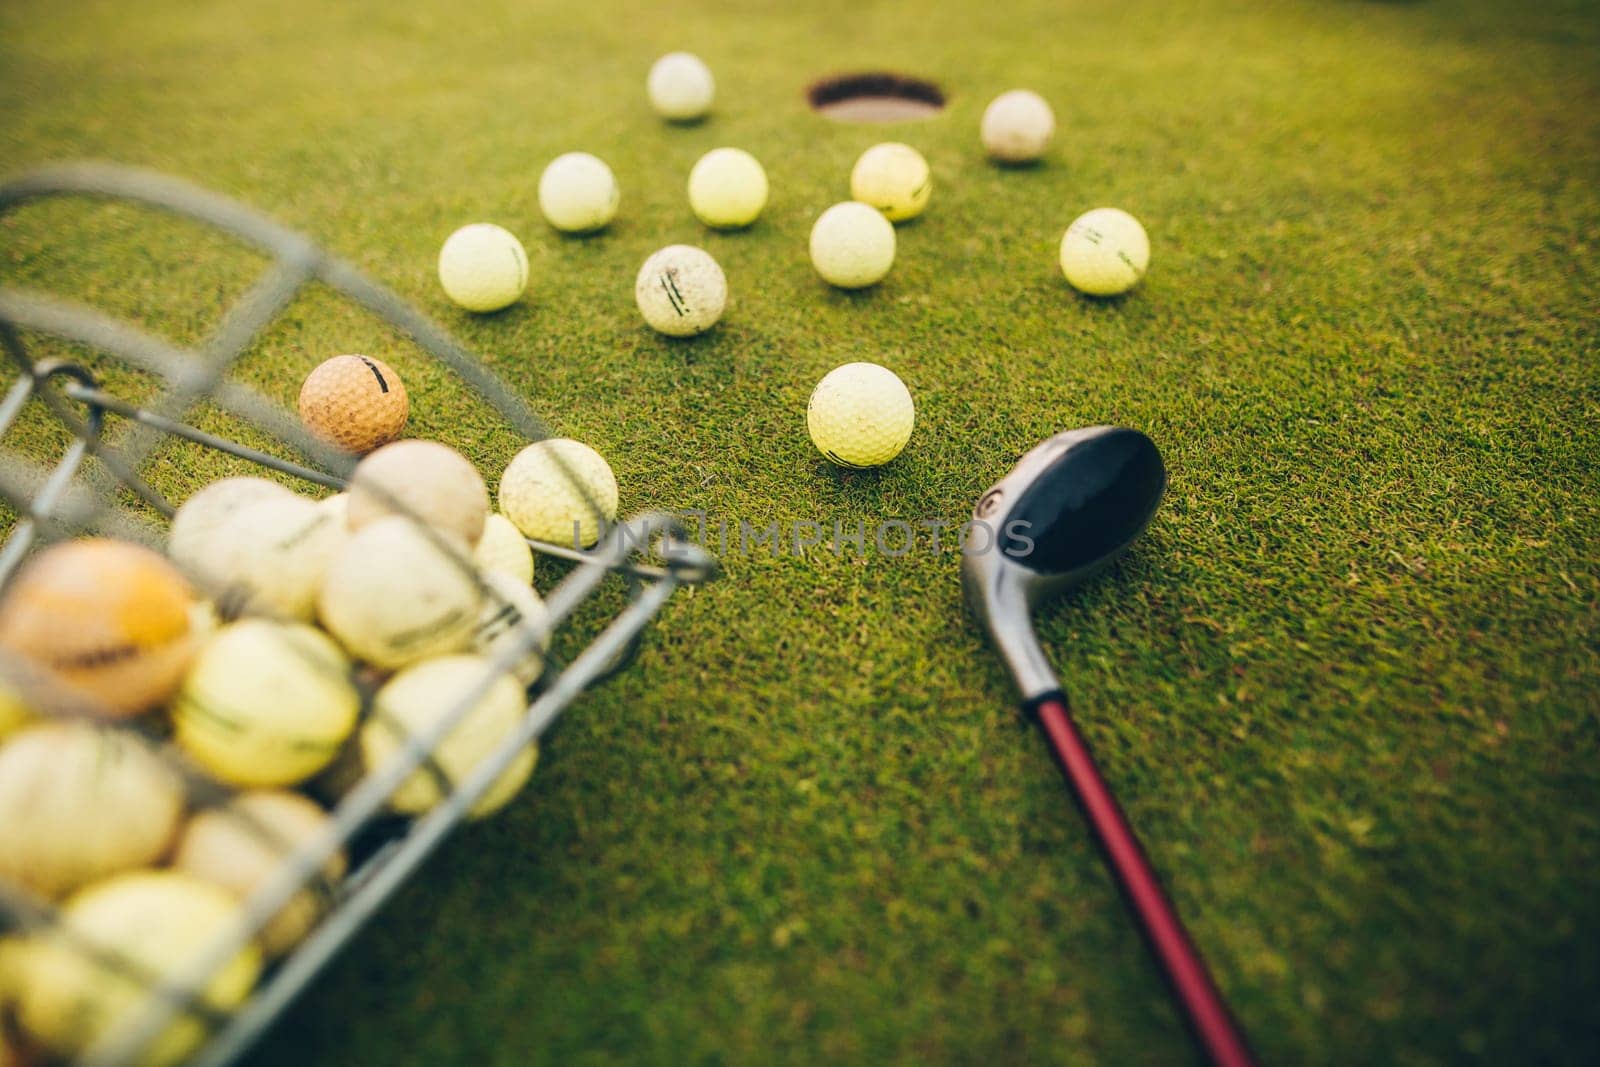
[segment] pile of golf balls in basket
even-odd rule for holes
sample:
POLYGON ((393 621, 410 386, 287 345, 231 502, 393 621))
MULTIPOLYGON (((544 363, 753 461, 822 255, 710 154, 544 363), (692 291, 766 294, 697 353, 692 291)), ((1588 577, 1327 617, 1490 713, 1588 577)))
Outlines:
MULTIPOLYGON (((0 882, 55 904, 72 937, 0 930, 0 999, 32 1042, 55 1057, 78 1057, 141 1008, 145 982, 175 981, 235 923, 239 905, 277 877, 285 857, 332 832, 325 805, 432 733, 467 699, 461 720, 386 800, 400 817, 427 813, 516 735, 526 716, 527 692, 543 674, 551 634, 528 538, 588 545, 617 511, 617 484, 606 461, 576 440, 552 439, 531 443, 512 458, 500 477, 496 513, 483 477, 460 452, 431 440, 405 439, 377 445, 355 466, 347 491, 315 500, 262 477, 225 477, 189 496, 173 517, 165 555, 139 544, 94 536, 52 544, 24 564, 0 605, 0 882), (83 950, 74 937, 132 962, 139 979, 83 950)), ((306 380, 308 411, 355 446, 393 435, 405 421, 406 397, 390 367, 365 357, 339 356, 306 380)), ((323 915, 348 864, 342 850, 204 988, 212 1011, 238 1007, 266 966, 304 940, 323 915)), ((528 781, 538 756, 531 745, 519 751, 467 813, 475 819, 503 808, 528 781)), ((195 1019, 180 1015, 139 1062, 170 1063, 186 1057, 207 1033, 195 1019)))
MULTIPOLYGON (((830 285, 849 291, 881 283, 893 267, 897 249, 896 225, 920 216, 928 207, 934 190, 932 168, 917 148, 895 141, 871 146, 858 158, 849 176, 850 198, 822 209, 810 230, 808 254, 817 274, 830 285)), ((909 392, 893 371, 856 362, 836 369, 817 385, 806 411, 809 432, 820 453, 841 467, 872 467, 892 461, 908 442, 915 416, 909 392)), ((651 328, 669 337, 693 337, 714 327, 728 307, 728 279, 709 252, 691 245, 672 244, 648 256, 635 277, 634 296, 640 314, 651 328)), ((1148 235, 1135 217, 1115 207, 1100 207, 1082 214, 1066 228, 1059 245, 1059 266, 1069 285, 1085 295, 1104 298, 1128 292, 1141 280, 1149 263, 1148 235)), ((490 223, 474 223, 457 230, 444 242, 437 267, 446 294, 467 311, 492 312, 514 304, 529 284, 528 257, 514 234, 490 223)), ((687 199, 694 216, 713 230, 739 230, 754 224, 767 204, 771 186, 761 162, 744 148, 719 147, 702 156, 688 174, 687 199)), ((552 228, 571 235, 602 231, 616 216, 622 199, 617 179, 607 163, 587 152, 568 152, 549 163, 538 182, 538 208, 552 228)), ((1035 163, 1044 156, 1055 134, 1055 116, 1048 102, 1028 89, 1003 92, 984 110, 979 133, 989 157, 1006 167, 1035 163)), ((656 61, 645 82, 654 111, 670 123, 697 123, 711 111, 716 83, 708 66, 695 55, 676 51, 656 61)))

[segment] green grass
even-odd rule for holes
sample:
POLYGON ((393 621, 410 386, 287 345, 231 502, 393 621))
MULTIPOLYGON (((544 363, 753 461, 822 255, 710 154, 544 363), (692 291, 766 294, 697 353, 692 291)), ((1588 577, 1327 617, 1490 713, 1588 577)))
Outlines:
MULTIPOLYGON (((749 522, 963 518, 980 491, 1034 441, 1072 425, 1112 421, 1146 428, 1166 450, 1172 489, 1146 540, 1122 565, 1040 622, 1093 745, 1264 1058, 1279 1063, 1583 1062, 1600 1040, 1600 647, 1600 332, 1600 21, 1593 3, 1119 3, 688 5, 364 3, 17 3, 0 10, 0 145, 8 167, 86 155, 157 166, 258 205, 348 257, 443 321, 566 433, 599 446, 621 477, 625 508, 682 507, 749 522), (864 147, 892 136, 924 150, 938 185, 885 284, 859 295, 829 291, 809 269, 804 238, 864 147), (832 365, 863 357, 895 367, 917 396, 919 425, 907 454, 880 473, 844 474, 822 463, 803 431, 808 390, 832 365), (729 273, 733 304, 710 336, 677 344, 648 333, 631 303, 632 274, 651 249, 678 241, 705 245, 729 273), (1150 229, 1154 263, 1139 292, 1114 304, 1075 298, 1055 269, 1055 243, 1076 213, 1101 203, 1126 206, 1150 229), (535 280, 524 303, 482 319, 449 308, 432 275, 437 246, 461 222, 504 223, 528 244, 535 280), (800 91, 815 76, 869 65, 935 78, 952 96, 943 117, 890 129, 834 126, 807 113, 800 91), (607 158, 625 189, 621 218, 597 238, 561 239, 538 220, 534 188, 544 161, 575 148, 607 158), (768 213, 746 233, 707 234, 688 213, 682 186, 694 159, 724 143, 762 158, 775 190, 768 213), (977 150, 977 119, 990 96, 1021 84, 1054 100, 1062 129, 1044 167, 1001 171, 977 150), (654 55, 681 46, 703 54, 721 81, 717 115, 698 127, 666 128, 644 106, 642 78, 654 55)), ((458 835, 298 1005, 261 1051, 261 1062, 1169 1062, 1189 1056, 1185 1037, 1037 737, 1013 717, 1007 680, 961 608, 953 555, 851 558, 729 556, 725 581, 671 604, 635 669, 577 706, 550 740, 534 784, 512 811, 458 835)), ((0 224, 0 277, 67 292, 190 342, 251 275, 249 259, 134 211, 80 205, 38 207, 0 224)), ((353 309, 316 295, 295 306, 243 373, 286 404, 312 365, 341 350, 395 361, 412 389, 415 431, 462 446, 493 477, 515 444, 402 344, 353 309)), ((229 466, 175 451, 155 479, 178 497, 229 466)), ((44 458, 50 435, 33 423, 20 445, 44 458)))

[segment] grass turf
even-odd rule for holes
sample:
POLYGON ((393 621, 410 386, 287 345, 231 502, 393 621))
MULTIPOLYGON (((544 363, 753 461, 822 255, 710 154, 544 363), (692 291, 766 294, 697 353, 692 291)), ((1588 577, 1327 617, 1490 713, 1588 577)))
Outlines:
MULTIPOLYGON (((1112 420, 1148 429, 1167 451, 1173 486, 1149 536, 1122 566, 1041 621, 1092 742, 1261 1053, 1275 1062, 1581 1061, 1594 1048, 1600 975, 1597 495, 1600 23, 1591 4, 1404 3, 1012 4, 670 5, 649 13, 606 4, 287 3, 12 4, 0 12, 0 145, 10 166, 84 154, 161 167, 257 204, 351 258, 450 326, 551 419, 611 457, 628 507, 699 507, 734 521, 964 518, 975 495, 1037 439, 1066 426, 1112 420), (937 185, 927 217, 901 229, 899 261, 886 283, 860 295, 829 291, 809 269, 804 238, 864 147, 886 137, 910 140, 931 159, 937 185), (894 366, 916 394, 920 424, 906 456, 880 473, 839 473, 811 449, 801 415, 811 384, 834 364, 864 357, 894 366), (733 306, 715 333, 685 344, 648 334, 631 304, 632 273, 651 249, 676 241, 704 244, 728 271, 733 306), (504 314, 474 319, 447 306, 432 275, 437 246, 456 225, 481 218, 507 224, 528 243, 535 278, 527 299, 504 314), (1131 299, 1091 304, 1066 290, 1053 261, 1059 234, 1077 212, 1106 202, 1132 209, 1152 232, 1153 270, 1131 299), (937 79, 952 97, 943 117, 901 128, 838 127, 807 114, 800 91, 814 76, 882 66, 937 79), (544 161, 575 148, 610 160, 625 190, 621 218, 600 237, 559 238, 538 220, 534 185, 544 161), (721 143, 747 147, 767 164, 774 199, 750 232, 709 235, 688 214, 682 184, 697 155, 721 143), (977 150, 976 121, 990 96, 1020 84, 1055 101, 1062 130, 1044 167, 997 170, 977 150), (663 127, 644 107, 642 77, 654 55, 679 46, 701 52, 721 80, 716 117, 696 128, 663 127)), ((1112 1063, 1182 1060, 1186 1040, 1038 739, 1015 722, 1006 680, 961 609, 952 555, 857 558, 729 555, 726 581, 671 605, 635 669, 583 703, 559 726, 527 796, 502 817, 458 835, 330 971, 261 1050, 262 1062, 1061 1060, 1112 1063)), ((125 209, 51 204, 4 223, 3 277, 66 291, 190 341, 251 266, 222 245, 125 209)), ((243 372, 286 403, 317 360, 358 349, 395 361, 411 385, 417 433, 457 443, 494 475, 513 445, 439 375, 353 310, 315 296, 297 305, 243 372)), ((178 497, 227 466, 174 452, 157 479, 178 497)), ((50 435, 35 425, 22 442, 43 456, 50 435)))

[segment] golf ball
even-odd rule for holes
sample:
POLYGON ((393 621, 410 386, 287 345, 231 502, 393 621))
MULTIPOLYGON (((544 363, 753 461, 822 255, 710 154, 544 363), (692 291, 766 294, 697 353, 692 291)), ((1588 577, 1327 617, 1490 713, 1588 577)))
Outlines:
POLYGON ((212 550, 210 542, 216 531, 233 513, 245 505, 263 498, 294 495, 287 489, 266 479, 257 477, 231 477, 209 484, 194 494, 177 510, 169 531, 167 549, 169 557, 190 574, 194 574, 196 563, 206 558, 212 550))
POLYGON ((548 614, 542 600, 530 586, 500 573, 490 572, 485 575, 487 594, 472 646, 474 652, 490 660, 514 647, 519 647, 524 639, 524 628, 530 628, 536 633, 534 642, 508 669, 525 686, 533 685, 543 671, 544 657, 550 641, 548 614))
POLYGON ((359 693, 350 681, 351 663, 330 638, 311 626, 250 619, 224 626, 199 653, 172 707, 175 742, 196 764, 224 783, 249 787, 282 786, 296 784, 328 766, 354 728, 361 705, 359 693))
POLYGON ((559 156, 545 168, 538 185, 538 199, 541 211, 549 223, 558 230, 571 233, 589 233, 605 227, 616 215, 620 201, 620 190, 611 169, 599 157, 583 152, 571 152, 559 156))
POLYGON ((893 226, 883 214, 868 204, 848 200, 828 208, 816 221, 810 235, 810 253, 814 266, 823 279, 834 286, 850 289, 870 286, 882 280, 888 273, 894 261, 896 240, 893 226))
MULTIPOLYGON (((285 860, 327 830, 330 819, 316 803, 292 791, 263 790, 240 793, 223 805, 201 811, 190 820, 180 838, 172 863, 176 870, 223 889, 240 901, 246 901, 275 875, 285 860)), ((267 921, 256 939, 268 957, 280 956, 300 941, 320 917, 327 894, 307 887, 267 921)), ((343 877, 348 864, 342 851, 336 851, 320 869, 321 886, 332 887, 343 877)))
POLYGON ((438 271, 441 284, 449 298, 464 309, 476 312, 491 312, 507 307, 521 296, 527 285, 529 274, 528 260, 523 246, 511 233, 493 224, 479 223, 465 226, 451 234, 444 244, 439 255, 438 271))
POLYGON ((321 504, 291 493, 254 500, 232 513, 205 543, 205 552, 194 563, 198 581, 228 615, 260 614, 307 622, 313 617, 317 593, 328 564, 345 537, 345 528, 321 504))
POLYGON ((868 204, 882 212, 887 219, 896 222, 914 218, 924 210, 930 198, 933 184, 930 168, 924 157, 915 149, 903 143, 885 142, 867 149, 858 159, 851 173, 851 195, 854 200, 868 204))
POLYGON ((179 774, 158 756, 148 742, 132 731, 104 727, 82 721, 36 722, 0 744, 0 826, 4 827, 4 848, 0 848, 0 881, 20 885, 51 899, 115 873, 156 863, 166 853, 178 829, 185 805, 184 784, 179 774))
POLYGON ((692 121, 701 118, 711 110, 716 86, 711 71, 697 56, 686 52, 673 52, 660 57, 651 68, 647 81, 647 92, 652 107, 663 117, 673 121, 692 121))
POLYGON ((1150 252, 1148 238, 1142 225, 1130 214, 1117 208, 1097 208, 1086 213, 1073 222, 1064 235, 1060 247, 1060 264, 1067 281, 1080 292, 1096 296, 1111 296, 1127 292, 1139 282, 1148 267, 1150 252))
POLYGON ((488 489, 475 467, 457 451, 436 441, 406 440, 386 445, 363 459, 352 472, 345 521, 353 532, 380 518, 396 514, 404 515, 446 531, 474 546, 480 538, 489 509, 488 489))
MULTIPOLYGON (((469 694, 493 676, 491 685, 432 753, 429 764, 413 773, 389 798, 391 809, 406 814, 419 814, 432 808, 466 779, 518 729, 525 709, 524 691, 509 674, 492 674, 490 662, 478 655, 456 655, 427 660, 398 673, 376 693, 372 714, 359 733, 362 762, 370 774, 382 768, 412 737, 428 733, 469 694)), ((528 780, 536 762, 537 748, 530 745, 523 750, 470 810, 471 817, 483 817, 504 807, 528 780)))
POLYGON ((715 149, 700 158, 690 172, 688 183, 688 196, 691 208, 697 217, 708 226, 727 229, 744 227, 755 221, 767 203, 769 188, 765 171, 754 156, 738 148, 725 147, 715 149))
POLYGON ((468 644, 482 607, 482 597, 466 543, 445 531, 424 527, 409 518, 394 516, 379 519, 350 534, 329 566, 318 601, 318 614, 325 627, 355 656, 379 667, 397 668, 430 656, 456 651, 468 644))
POLYGON ((807 420, 810 437, 824 456, 837 465, 853 468, 868 468, 888 463, 900 454, 909 440, 916 419, 911 395, 901 379, 886 367, 866 362, 855 362, 833 369, 817 384, 808 403, 807 420))
MULTIPOLYGON (((134 1022, 148 1010, 154 989, 175 988, 205 962, 238 921, 240 904, 224 890, 179 872, 146 870, 121 874, 77 892, 62 907, 58 924, 50 924, 18 941, 8 955, 16 1018, 27 1035, 61 1058, 73 1059, 134 1022)), ((255 984, 261 968, 260 949, 250 943, 207 977, 198 997, 200 1011, 179 1012, 142 1052, 137 1062, 146 1067, 168 1067, 187 1058, 210 1033, 208 1016, 224 1016, 243 1001, 255 984)))
POLYGON ((516 526, 502 514, 494 513, 487 517, 482 536, 474 550, 474 561, 483 571, 504 575, 526 586, 531 586, 534 575, 534 559, 532 549, 516 526))
POLYGON ((164 702, 173 693, 195 649, 189 614, 194 592, 179 571, 158 553, 131 543, 96 538, 64 542, 47 548, 21 569, 0 604, 0 648, 35 669, 66 698, 88 701, 94 710, 117 717, 133 716, 164 702))
POLYGON ((981 120, 980 135, 984 147, 994 159, 1009 163, 1023 163, 1039 159, 1049 146, 1055 131, 1055 116, 1048 102, 1040 95, 1029 90, 1017 89, 1001 94, 989 104, 981 120))
POLYGON ((595 450, 575 440, 560 438, 537 442, 524 448, 508 465, 500 482, 498 494, 499 509, 528 539, 585 548, 599 540, 603 524, 616 519, 620 490, 611 468, 595 450))
POLYGON ((636 277, 635 296, 640 312, 651 327, 667 336, 686 337, 704 332, 720 319, 727 301, 727 284, 721 268, 709 254, 700 248, 686 245, 672 245, 657 251, 646 260, 636 277))
POLYGON ((405 427, 409 412, 408 397, 403 383, 397 373, 385 362, 361 355, 340 355, 323 362, 305 379, 298 400, 299 413, 303 423, 313 435, 348 452, 364 454, 397 438, 405 427))

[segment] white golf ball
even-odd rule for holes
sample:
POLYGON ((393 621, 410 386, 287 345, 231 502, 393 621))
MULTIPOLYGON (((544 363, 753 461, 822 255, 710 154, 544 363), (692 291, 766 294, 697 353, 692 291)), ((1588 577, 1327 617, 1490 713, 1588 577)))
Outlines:
POLYGON ((691 336, 704 332, 720 319, 727 301, 727 286, 725 276, 713 257, 702 249, 686 245, 672 245, 657 251, 646 260, 637 275, 635 290, 636 303, 647 323, 657 331, 675 337, 691 336))
POLYGON ((563 438, 537 442, 524 448, 508 465, 499 484, 498 508, 526 537, 555 544, 585 547, 600 539, 601 524, 615 519, 619 501, 618 483, 609 465, 595 450, 577 441, 563 438))
POLYGON ((290 493, 258 499, 239 508, 217 528, 196 564, 197 580, 227 614, 261 614, 288 620, 310 620, 314 614, 316 597, 329 562, 345 538, 345 528, 329 510, 317 502, 290 493))
POLYGON ((532 550, 521 533, 511 521, 499 513, 491 513, 486 520, 482 536, 474 549, 474 561, 484 571, 504 575, 525 585, 532 585, 534 574, 534 559, 532 550))
MULTIPOLYGON (((509 674, 491 674, 491 663, 478 655, 451 655, 427 660, 398 673, 375 694, 372 714, 362 728, 359 737, 362 762, 370 774, 394 758, 411 737, 428 733, 470 693, 492 677, 490 686, 432 753, 430 762, 409 776, 389 798, 389 807, 404 814, 417 814, 429 810, 457 787, 519 728, 525 709, 523 690, 509 674)), ((505 806, 525 784, 536 763, 537 747, 525 747, 469 812, 473 818, 483 817, 505 806)))
POLYGON ((620 201, 620 190, 613 173, 607 164, 596 156, 581 151, 560 155, 545 168, 538 185, 538 201, 544 217, 556 229, 571 233, 595 232, 609 224, 616 215, 620 201))
POLYGON ((754 156, 738 148, 725 147, 715 149, 701 157, 692 169, 688 181, 688 198, 694 214, 709 227, 729 229, 744 227, 755 221, 767 203, 769 188, 766 173, 754 156))
POLYGON ((469 545, 478 543, 489 511, 488 489, 475 467, 457 451, 438 442, 423 440, 402 440, 383 446, 360 461, 351 474, 346 511, 348 528, 354 531, 379 518, 400 513, 457 535, 469 545))
POLYGON ((193 577, 195 564, 210 552, 209 541, 224 521, 244 505, 269 497, 292 496, 289 489, 260 477, 231 477, 209 484, 191 496, 176 512, 169 531, 167 551, 170 558, 193 577))
POLYGON ((0 881, 53 898, 117 872, 159 863, 180 827, 185 807, 184 780, 143 737, 131 731, 104 728, 82 720, 41 721, 20 730, 0 745, 0 826, 4 826, 5 846, 0 849, 0 881))
POLYGON ((708 66, 695 55, 685 52, 673 52, 659 58, 651 68, 647 81, 647 91, 652 107, 663 117, 673 121, 689 121, 701 118, 711 110, 715 92, 714 78, 708 66))
POLYGON ((1060 265, 1067 282, 1087 295, 1106 296, 1122 294, 1133 288, 1145 274, 1149 262, 1150 250, 1147 234, 1138 220, 1126 212, 1115 208, 1097 208, 1086 213, 1073 222, 1064 235, 1060 247, 1060 265))
POLYGON ((501 653, 509 654, 512 647, 520 647, 527 638, 524 629, 532 630, 533 643, 511 663, 509 670, 524 686, 532 685, 543 671, 544 658, 551 636, 547 611, 541 598, 529 585, 499 572, 489 572, 484 575, 487 596, 474 636, 472 650, 487 659, 496 660, 501 653))
POLYGON ((807 408, 807 425, 812 440, 825 457, 837 465, 853 468, 868 468, 888 463, 901 453, 909 439, 915 422, 914 404, 910 392, 899 377, 883 366, 857 361, 834 369, 816 385, 807 408))
POLYGON ((529 276, 528 259, 521 243, 508 231, 494 224, 480 223, 466 226, 454 232, 444 243, 439 256, 438 271, 441 284, 449 298, 461 307, 474 312, 492 312, 508 306, 519 298, 526 288, 529 276))
POLYGON ((927 205, 933 186, 931 171, 926 159, 915 149, 903 143, 884 142, 867 149, 858 159, 851 173, 851 194, 853 199, 870 205, 880 211, 891 221, 903 221, 918 216, 927 205))
POLYGON ((380 519, 351 534, 329 566, 318 601, 318 614, 325 627, 355 656, 380 667, 394 668, 467 646, 483 603, 469 548, 457 536, 435 528, 425 528, 409 518, 394 516, 380 519))
POLYGON ((840 288, 860 288, 876 284, 887 275, 894 261, 896 240, 893 226, 883 214, 869 205, 853 200, 831 206, 816 221, 810 235, 810 253, 814 266, 824 280, 840 288))
POLYGON ((989 104, 981 120, 980 135, 985 148, 994 159, 1009 163, 1029 162, 1039 159, 1049 146, 1055 131, 1055 116, 1049 104, 1038 94, 1029 90, 1019 89, 1003 93, 989 104))

